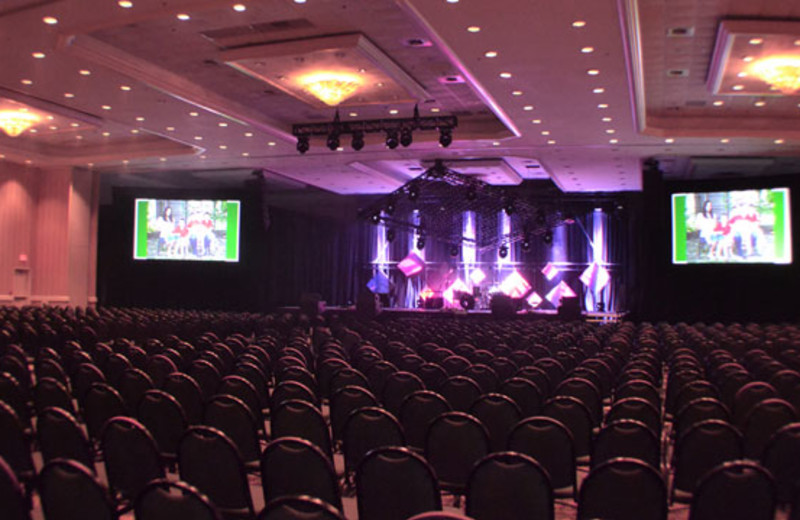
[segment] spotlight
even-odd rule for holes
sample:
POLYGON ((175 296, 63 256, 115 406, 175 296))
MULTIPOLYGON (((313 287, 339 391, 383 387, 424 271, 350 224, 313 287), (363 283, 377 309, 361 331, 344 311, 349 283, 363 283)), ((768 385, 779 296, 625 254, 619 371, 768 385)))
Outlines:
POLYGON ((420 193, 418 185, 414 184, 413 184, 408 187, 408 192, 407 190, 409 200, 414 201, 416 201, 419 197, 420 193))
POLYGON ((377 224, 379 224, 381 220, 381 216, 380 212, 375 212, 370 218, 372 223, 377 224))
POLYGON ((440 129, 439 144, 443 147, 448 147, 452 142, 452 129, 442 127, 440 129))
POLYGON ((424 249, 424 248, 426 244, 426 238, 423 236, 419 236, 416 241, 416 248, 420 250, 424 249))
POLYGON ((459 246, 457 245, 451 245, 449 249, 449 255, 452 257, 457 257, 459 253, 459 246))
POLYGON ((387 135, 385 143, 389 149, 396 149, 399 143, 398 138, 398 134, 397 130, 387 130, 387 135))
POLYGON ((353 132, 352 142, 351 144, 352 148, 356 151, 360 151, 364 147, 365 143, 364 138, 364 132, 359 130, 353 132))
POLYGON ((515 208, 513 199, 507 199, 505 202, 504 206, 504 210, 507 215, 510 216, 514 213, 515 208))
POLYGON ((498 253, 500 258, 506 258, 508 255, 509 251, 508 246, 504 244, 500 246, 498 253))
POLYGON ((308 136, 298 136, 298 140, 297 143, 296 148, 299 153, 304 154, 308 151, 310 147, 309 138, 308 136))
POLYGON ((544 234, 542 239, 545 244, 547 245, 551 245, 553 241, 553 234, 552 230, 547 230, 544 234))
POLYGON ((331 151, 335 151, 339 148, 340 144, 339 132, 332 132, 328 137, 326 142, 327 146, 331 151))
POLYGON ((521 243, 521 246, 522 250, 526 252, 530 250, 531 246, 530 238, 526 235, 523 239, 521 243))
POLYGON ((470 186, 467 188, 466 197, 467 201, 471 202, 476 200, 477 198, 477 191, 475 186, 470 186))
POLYGON ((388 242, 392 242, 395 238, 396 234, 395 235, 395 230, 390 228, 391 229, 387 229, 386 234, 386 238, 388 242))
POLYGON ((403 147, 407 147, 411 144, 413 140, 412 131, 410 128, 405 127, 401 129, 400 134, 399 142, 403 147))
POLYGON ((394 200, 390 200, 387 204, 385 211, 388 215, 392 215, 394 212, 396 206, 394 200))

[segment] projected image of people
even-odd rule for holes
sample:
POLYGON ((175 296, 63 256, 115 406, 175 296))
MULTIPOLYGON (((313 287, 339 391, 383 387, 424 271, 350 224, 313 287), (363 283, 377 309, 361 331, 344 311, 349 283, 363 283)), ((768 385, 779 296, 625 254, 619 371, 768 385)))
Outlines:
POLYGON ((674 259, 676 263, 784 263, 791 255, 788 241, 788 195, 782 190, 758 190, 673 194, 673 231, 674 259))
POLYGON ((226 251, 226 234, 228 219, 226 202, 222 201, 200 200, 150 200, 148 209, 147 258, 190 260, 224 260, 226 251))

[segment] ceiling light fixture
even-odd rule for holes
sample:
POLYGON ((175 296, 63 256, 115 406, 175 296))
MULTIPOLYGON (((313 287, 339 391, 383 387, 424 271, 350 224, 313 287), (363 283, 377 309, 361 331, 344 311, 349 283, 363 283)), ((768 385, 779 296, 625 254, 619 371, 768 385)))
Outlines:
POLYGON ((490 58, 494 58, 498 56, 498 52, 496 51, 486 51, 484 54, 485 57, 490 58))
POLYGON ((180 13, 176 15, 177 20, 186 21, 190 20, 190 15, 189 15, 185 13, 180 13))
POLYGON ((38 52, 32 52, 32 57, 36 58, 37 59, 42 59, 46 57, 45 53, 36 51, 38 52))
POLYGON ((594 52, 594 48, 590 46, 586 46, 586 47, 581 48, 581 52, 586 54, 594 52))
POLYGON ((469 26, 467 29, 468 32, 472 33, 476 33, 480 32, 481 28, 478 26, 469 26))
POLYGON ((40 121, 40 117, 34 114, 17 110, 0 111, 0 128, 10 137, 16 137, 40 121))
POLYGON ((800 90, 800 57, 794 56, 775 56, 756 61, 749 67, 749 71, 768 84, 787 94, 792 94, 800 90))
POLYGON ((360 88, 362 83, 361 78, 351 74, 336 72, 319 72, 308 75, 299 78, 298 82, 305 91, 324 103, 329 106, 336 106, 354 94, 360 88))
POLYGON ((582 20, 577 20, 572 23, 572 27, 577 28, 581 28, 586 26, 586 22, 582 20))
POLYGON ((58 19, 56 17, 50 16, 46 16, 42 19, 44 23, 50 25, 54 25, 58 23, 58 19))
POLYGON ((246 11, 247 7, 243 4, 239 3, 240 4, 234 4, 233 6, 233 10, 237 12, 242 12, 246 11))
POLYGON ((29 79, 22 79, 21 82, 24 85, 29 86, 33 84, 33 81, 29 79))
POLYGON ((129 0, 118 0, 118 5, 123 8, 132 8, 133 6, 133 2, 129 0))
POLYGON ((508 72, 501 72, 499 75, 500 77, 504 79, 508 79, 512 77, 512 74, 508 72))

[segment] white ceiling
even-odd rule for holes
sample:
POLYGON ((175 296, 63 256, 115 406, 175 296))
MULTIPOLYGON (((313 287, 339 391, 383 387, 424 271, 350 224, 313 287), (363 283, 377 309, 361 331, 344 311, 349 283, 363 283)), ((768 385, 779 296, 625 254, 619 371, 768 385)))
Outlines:
POLYGON ((23 102, 80 126, 49 131, 48 125, 13 139, 0 134, 0 152, 4 159, 38 166, 73 165, 150 179, 160 172, 209 171, 208 175, 228 175, 240 169, 263 169, 280 190, 311 186, 342 194, 387 193, 396 189, 436 159, 446 159, 454 170, 479 175, 491 183, 510 184, 549 177, 566 192, 607 192, 641 190, 641 161, 657 156, 669 176, 694 178, 722 173, 755 174, 796 172, 800 147, 800 110, 797 96, 769 97, 763 107, 754 107, 755 96, 714 96, 705 85, 718 25, 724 17, 800 19, 800 1, 734 0, 564 0, 557 2, 459 0, 240 0, 247 10, 238 13, 230 0, 133 0, 130 8, 119 7, 117 0, 4 0, 0 5, 0 98, 23 102), (380 135, 368 134, 365 149, 355 152, 344 138, 342 151, 329 151, 323 140, 313 140, 308 154, 297 153, 291 125, 332 121, 335 109, 307 104, 225 64, 225 54, 238 47, 350 33, 361 34, 387 57, 383 67, 396 67, 418 84, 415 102, 387 102, 342 108, 341 118, 350 120, 411 117, 416 102, 422 115, 456 115, 459 121, 451 147, 440 148, 436 132, 416 132, 411 147, 388 150, 380 135), (57 17, 57 25, 43 23, 45 16, 57 17))

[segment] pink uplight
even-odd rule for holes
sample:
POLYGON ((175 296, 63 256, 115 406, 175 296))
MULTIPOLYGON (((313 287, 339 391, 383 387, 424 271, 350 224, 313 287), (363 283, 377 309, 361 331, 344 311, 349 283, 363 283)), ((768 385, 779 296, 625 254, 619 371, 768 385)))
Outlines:
POLYGON ((476 268, 470 273, 469 277, 471 281, 474 285, 478 285, 486 279, 486 275, 480 268, 476 268))
POLYGON ((414 252, 412 252, 397 264, 398 269, 407 277, 410 277, 422 271, 424 267, 424 261, 414 252))
POLYGON ((531 286, 527 280, 515 269, 500 285, 500 289, 503 293, 512 298, 522 298, 531 288, 531 286))

